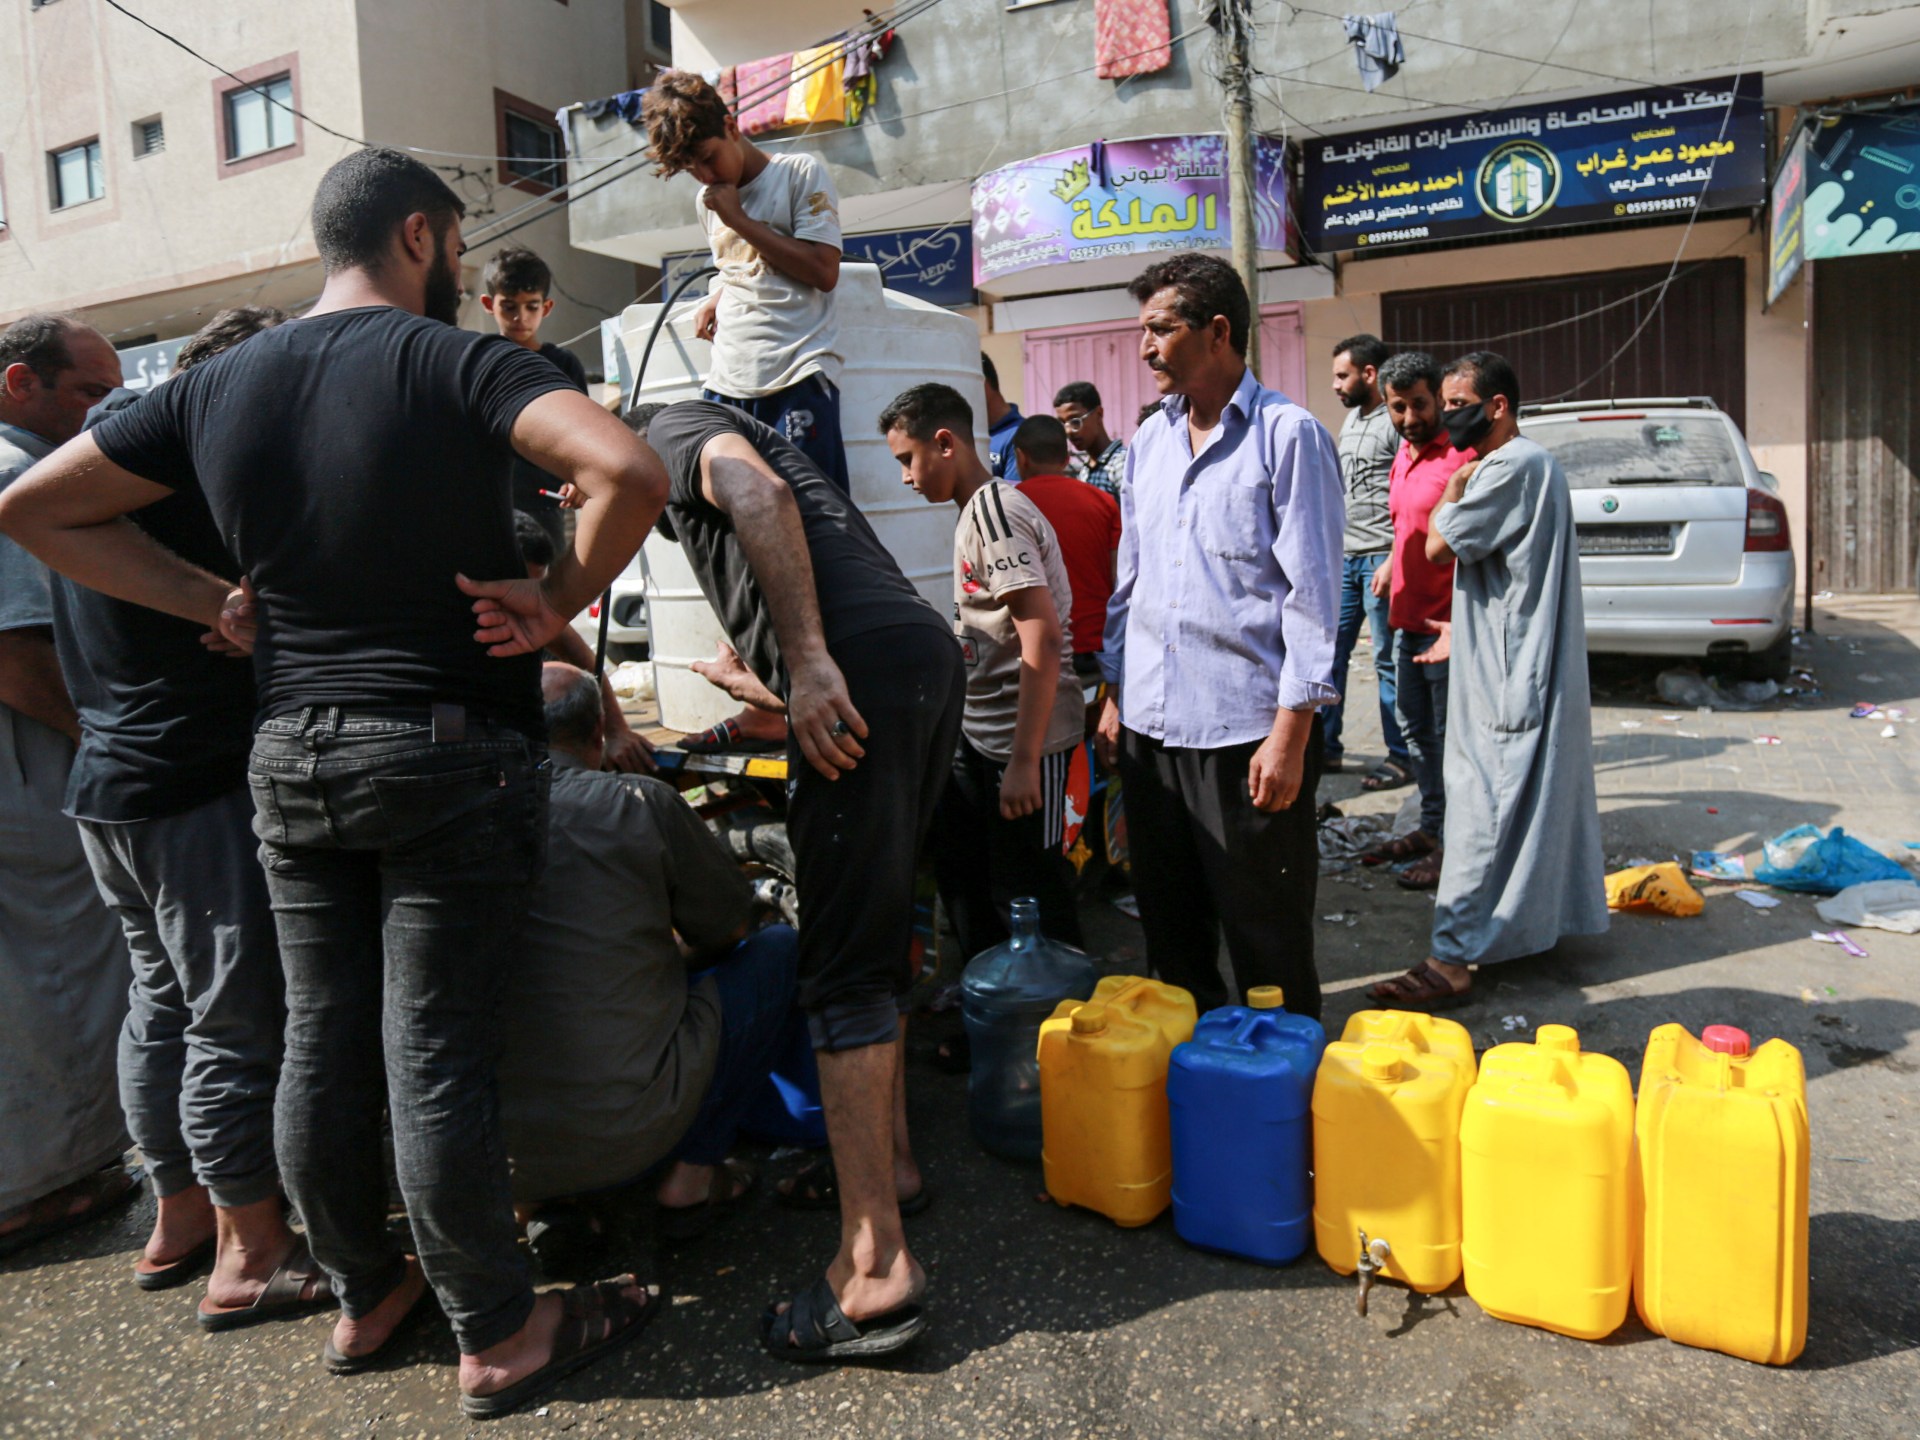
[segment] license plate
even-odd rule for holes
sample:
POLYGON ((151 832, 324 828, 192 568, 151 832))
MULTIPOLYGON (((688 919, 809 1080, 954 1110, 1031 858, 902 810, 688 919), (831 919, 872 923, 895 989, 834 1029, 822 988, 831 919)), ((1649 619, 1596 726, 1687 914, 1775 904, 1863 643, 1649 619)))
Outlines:
POLYGON ((1673 553, 1674 545, 1673 529, 1670 525, 1654 524, 1619 524, 1615 525, 1580 525, 1576 527, 1579 554, 1584 555, 1665 555, 1673 553))

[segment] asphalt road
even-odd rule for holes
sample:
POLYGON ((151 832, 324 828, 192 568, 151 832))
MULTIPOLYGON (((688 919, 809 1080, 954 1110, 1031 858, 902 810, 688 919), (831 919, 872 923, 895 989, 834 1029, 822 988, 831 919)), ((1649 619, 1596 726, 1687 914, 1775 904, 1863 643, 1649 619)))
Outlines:
MULTIPOLYGON (((1577 1025, 1587 1048, 1615 1054, 1633 1071, 1654 1024, 1727 1022, 1799 1045, 1806 1062, 1814 1143, 1810 1343, 1797 1365, 1778 1371, 1666 1342, 1631 1320, 1605 1343, 1585 1343, 1489 1319, 1460 1289, 1431 1299, 1377 1289, 1369 1317, 1356 1315, 1352 1287, 1311 1256, 1276 1271, 1187 1249, 1166 1219, 1134 1232, 1042 1200, 1039 1170, 989 1158, 966 1135, 963 1080, 935 1072, 925 1055, 952 1018, 915 1022, 910 1113, 935 1202, 909 1233, 931 1276, 932 1331, 895 1365, 821 1372, 775 1362, 757 1349, 755 1319, 770 1297, 811 1281, 835 1240, 832 1217, 789 1214, 765 1197, 698 1245, 663 1252, 641 1231, 610 1260, 661 1282, 673 1305, 635 1348, 572 1379, 536 1412, 474 1428, 456 1410, 451 1334, 439 1323, 415 1333, 388 1371, 333 1380, 318 1365, 324 1317, 206 1338, 191 1324, 192 1291, 142 1295, 126 1274, 152 1217, 145 1207, 0 1265, 0 1436, 533 1435, 1104 1437, 1471 1435, 1528 1436, 1911 1436, 1920 1432, 1920 1145, 1915 1136, 1920 1020, 1920 938, 1859 931, 1865 961, 1806 938, 1816 921, 1807 898, 1756 912, 1712 885, 1703 916, 1682 921, 1619 915, 1610 934, 1481 976, 1483 999, 1458 1015, 1484 1046, 1552 1021, 1577 1025)), ((1920 735, 1880 739, 1879 725, 1845 719, 1853 699, 1920 708, 1920 608, 1907 601, 1830 606, 1806 647, 1823 695, 1780 700, 1758 714, 1685 715, 1650 697, 1656 665, 1596 664, 1595 746, 1609 856, 1663 858, 1695 848, 1743 848, 1804 819, 1884 838, 1920 840, 1920 735)), ((1430 902, 1368 875, 1324 878, 1319 910, 1356 917, 1319 926, 1329 1031, 1363 1003, 1364 983, 1423 954, 1430 902)), ((1109 953, 1139 945, 1135 924, 1097 897, 1085 911, 1095 945, 1109 953)), ((1361 651, 1350 753, 1378 754, 1361 651)), ((1399 796, 1359 798, 1351 774, 1322 788, 1354 812, 1390 808, 1399 796)))

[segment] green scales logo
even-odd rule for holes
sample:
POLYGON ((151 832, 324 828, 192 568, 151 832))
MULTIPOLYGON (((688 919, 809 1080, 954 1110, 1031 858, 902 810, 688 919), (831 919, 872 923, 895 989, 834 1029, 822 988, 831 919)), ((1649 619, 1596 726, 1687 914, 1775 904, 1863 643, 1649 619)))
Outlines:
POLYGON ((1554 153, 1533 140, 1513 140, 1496 147, 1483 161, 1477 173, 1476 188, 1479 203, 1489 216, 1512 224, 1530 221, 1553 207, 1561 185, 1561 168, 1554 153))

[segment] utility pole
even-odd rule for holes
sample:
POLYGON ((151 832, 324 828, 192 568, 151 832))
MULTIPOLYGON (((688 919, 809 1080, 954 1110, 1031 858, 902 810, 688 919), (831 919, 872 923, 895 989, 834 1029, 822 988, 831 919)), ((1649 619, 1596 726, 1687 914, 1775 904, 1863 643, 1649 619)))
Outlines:
POLYGON ((1249 297, 1254 321, 1246 360, 1255 377, 1259 379, 1259 291, 1255 162, 1253 135, 1252 62, 1252 22, 1250 0, 1216 0, 1212 23, 1218 32, 1224 61, 1221 72, 1228 157, 1232 260, 1249 297))

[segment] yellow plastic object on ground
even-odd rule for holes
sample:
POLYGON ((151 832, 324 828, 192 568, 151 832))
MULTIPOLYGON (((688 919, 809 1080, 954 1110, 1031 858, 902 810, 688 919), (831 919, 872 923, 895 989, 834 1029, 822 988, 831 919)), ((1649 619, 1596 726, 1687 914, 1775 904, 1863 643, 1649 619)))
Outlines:
POLYGON ((1689 882, 1678 864, 1673 862, 1663 862, 1658 864, 1633 867, 1612 873, 1604 877, 1608 909, 1650 909, 1680 917, 1699 915, 1704 907, 1704 898, 1689 882))
POLYGON ((1730 1026, 1709 1026, 1698 1041, 1679 1023, 1653 1030, 1644 1058, 1636 1118, 1639 1171, 1644 1203, 1642 1236, 1635 1255, 1634 1287, 1637 1310, 1647 1327, 1676 1341, 1764 1364, 1787 1365, 1800 1354, 1806 1341, 1808 1286, 1809 1135, 1802 1057, 1795 1047, 1777 1038, 1750 1053, 1748 1035, 1730 1026))
POLYGON ((1042 1025, 1038 1045, 1046 1189, 1057 1201, 1099 1211, 1126 1228, 1147 1224, 1169 1206, 1171 1194, 1171 1145, 1166 1085, 1172 1048, 1191 1038, 1197 1016, 1193 998, 1185 989, 1138 977, 1102 978, 1089 1001, 1064 1000, 1042 1025))
POLYGON ((1320 1256, 1340 1275, 1353 1274, 1360 1264, 1360 1232, 1387 1245, 1380 1274, 1428 1294, 1444 1289, 1460 1276, 1461 1212, 1459 1127, 1465 1099, 1475 1080, 1474 1051, 1468 1031, 1453 1021, 1413 1012, 1368 1010, 1350 1016, 1339 1040, 1328 1044, 1317 1073, 1313 1097, 1315 1237, 1320 1256))
POLYGON ((1630 1175, 1633 1152, 1633 1093, 1626 1069, 1610 1056, 1580 1052, 1578 1034, 1568 1026, 1543 1025, 1532 1043, 1500 1044, 1482 1055, 1478 1080, 1468 1096, 1462 1123, 1463 1268, 1468 1293, 1491 1315, 1584 1339, 1601 1339, 1620 1327, 1627 1312, 1635 1235, 1630 1175))

